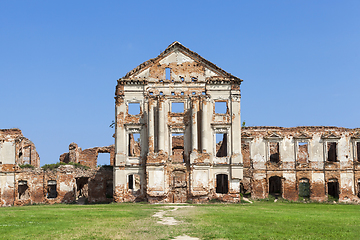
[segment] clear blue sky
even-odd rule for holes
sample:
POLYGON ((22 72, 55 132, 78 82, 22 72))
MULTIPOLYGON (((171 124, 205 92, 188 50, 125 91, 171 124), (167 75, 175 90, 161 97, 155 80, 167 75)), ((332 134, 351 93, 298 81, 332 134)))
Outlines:
POLYGON ((248 126, 266 125, 271 126, 331 125, 351 128, 360 127, 359 95, 360 83, 360 1, 299 0, 269 1, 70 1, 0 1, 0 128, 20 128, 25 136, 34 142, 40 155, 41 164, 57 162, 60 154, 67 152, 69 143, 76 142, 83 149, 96 146, 106 146, 114 143, 112 136, 114 129, 108 127, 114 119, 114 95, 116 80, 141 63, 156 56, 174 41, 178 41, 228 72, 245 80, 242 84, 242 118, 248 126))

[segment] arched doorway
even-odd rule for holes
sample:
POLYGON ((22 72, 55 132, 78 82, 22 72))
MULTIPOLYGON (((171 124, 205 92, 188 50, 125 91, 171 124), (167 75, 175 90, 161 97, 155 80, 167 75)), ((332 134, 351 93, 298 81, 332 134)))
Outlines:
POLYGON ((299 197, 308 198, 310 197, 310 184, 309 179, 305 178, 303 178, 299 180, 299 197))
POLYGON ((274 196, 277 197, 281 197, 282 195, 282 185, 281 178, 277 176, 273 176, 269 178, 269 194, 274 196))
POLYGON ((329 179, 327 186, 328 184, 328 195, 334 197, 332 198, 338 199, 339 197, 339 184, 337 179, 329 179))

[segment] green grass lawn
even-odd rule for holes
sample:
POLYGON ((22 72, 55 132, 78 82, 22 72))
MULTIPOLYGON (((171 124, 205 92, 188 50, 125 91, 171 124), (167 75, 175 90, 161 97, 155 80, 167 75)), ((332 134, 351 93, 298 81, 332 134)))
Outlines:
POLYGON ((43 205, 5 208, 0 208, 0 239, 170 239, 184 234, 202 239, 360 239, 360 205, 354 205, 307 203, 288 203, 256 202, 252 204, 216 204, 188 205, 194 207, 184 208, 167 214, 183 222, 179 225, 169 226, 157 223, 158 219, 152 216, 156 211, 165 210, 162 205, 138 204, 72 205, 59 204, 55 205, 43 205))

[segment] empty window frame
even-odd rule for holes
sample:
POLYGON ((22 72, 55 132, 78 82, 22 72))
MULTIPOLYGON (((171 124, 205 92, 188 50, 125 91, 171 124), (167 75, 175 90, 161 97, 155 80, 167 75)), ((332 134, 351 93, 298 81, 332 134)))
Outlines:
POLYGON ((111 165, 110 162, 111 162, 110 159, 110 153, 101 153, 99 152, 97 156, 97 166, 99 167, 103 166, 107 166, 111 165))
POLYGON ((87 177, 78 177, 80 178, 76 178, 76 187, 77 191, 76 195, 76 199, 83 198, 88 198, 89 190, 89 178, 87 177))
POLYGON ((47 186, 47 198, 56 198, 58 194, 57 191, 57 182, 54 180, 49 180, 47 186))
POLYGON ((140 133, 129 133, 128 136, 128 156, 131 157, 140 157, 141 151, 141 145, 140 138, 141 140, 140 133))
POLYGON ((241 148, 241 152, 243 157, 243 161, 244 167, 251 167, 250 150, 250 141, 246 141, 242 140, 241 145, 242 145, 241 148))
POLYGON ((172 162, 179 163, 183 163, 184 161, 184 134, 182 133, 173 133, 172 136, 172 162))
POLYGON ((226 114, 227 112, 227 102, 223 101, 216 101, 215 104, 215 114, 226 114))
POLYGON ((229 193, 228 192, 228 175, 226 174, 220 174, 216 175, 216 193, 225 194, 229 193))
POLYGON ((166 80, 170 80, 171 78, 171 68, 165 68, 165 78, 166 80))
POLYGON ((227 150, 227 134, 225 133, 216 133, 215 136, 215 140, 216 142, 215 147, 216 157, 226 157, 228 155, 227 150))
POLYGON ((336 162, 337 160, 337 142, 327 142, 327 161, 332 162, 336 162))
POLYGON ((308 161, 309 154, 308 149, 308 142, 304 141, 298 141, 297 144, 297 162, 300 163, 307 163, 308 161))
POLYGON ((309 179, 305 178, 303 178, 299 180, 299 197, 308 198, 310 197, 310 184, 309 179))
POLYGON ((133 175, 128 175, 128 189, 133 189, 134 184, 133 175))
POLYGON ((128 175, 128 189, 130 189, 134 191, 138 191, 140 188, 140 175, 138 174, 130 174, 132 175, 128 175))
POLYGON ((171 105, 171 112, 174 113, 183 113, 184 111, 184 102, 172 102, 171 105))
POLYGON ((360 161, 360 142, 356 142, 356 159, 359 163, 360 161))
POLYGON ((20 180, 22 181, 18 181, 18 198, 21 200, 25 200, 29 198, 30 197, 29 188, 27 184, 27 181, 20 180))
POLYGON ((136 102, 134 103, 128 103, 128 114, 132 115, 136 115, 140 114, 140 103, 136 102))
POLYGON ((280 161, 279 146, 279 142, 270 142, 268 143, 269 149, 269 159, 271 163, 279 163, 280 161))
POLYGON ((327 182, 328 191, 328 195, 334 197, 332 198, 338 199, 339 197, 339 184, 337 179, 329 179, 328 184, 327 182))

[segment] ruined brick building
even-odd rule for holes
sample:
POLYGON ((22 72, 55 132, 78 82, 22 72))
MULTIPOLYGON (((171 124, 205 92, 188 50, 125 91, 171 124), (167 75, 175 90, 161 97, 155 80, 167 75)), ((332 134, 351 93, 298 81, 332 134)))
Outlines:
POLYGON ((166 202, 205 201, 211 198, 219 198, 229 201, 238 201, 240 191, 239 187, 243 174, 243 167, 241 161, 240 84, 242 80, 226 72, 185 47, 178 42, 174 42, 162 53, 157 57, 142 64, 118 80, 116 91, 116 119, 115 140, 114 195, 115 201, 132 201, 138 199, 146 199, 151 202, 166 202), (139 150, 134 152, 132 145, 133 138, 138 142, 139 150), (221 143, 217 145, 216 138, 221 139, 221 143), (138 187, 135 182, 137 178, 139 182, 138 187))
POLYGON ((62 166, 56 170, 24 169, 18 167, 22 164, 30 164, 39 168, 39 158, 34 146, 29 140, 23 137, 19 129, 0 130, 0 205, 35 203, 73 202, 85 199, 90 202, 117 202, 138 201, 161 202, 204 202, 213 199, 231 202, 239 201, 241 193, 250 195, 254 198, 265 198, 271 195, 292 200, 303 198, 324 201, 330 196, 341 201, 359 201, 360 191, 360 129, 350 129, 334 127, 296 127, 292 128, 270 127, 241 127, 240 112, 240 85, 242 80, 226 72, 185 47, 178 42, 174 42, 156 58, 146 61, 117 81, 115 100, 116 117, 115 126, 115 144, 107 147, 96 147, 82 150, 74 143, 69 144, 69 152, 60 155, 60 161, 66 163, 77 163, 90 167, 90 169, 76 168, 70 165, 62 166), (110 153, 110 167, 97 167, 98 153, 110 153))
POLYGON ((69 153, 61 155, 59 159, 65 161, 70 160, 91 167, 90 169, 78 168, 71 165, 62 166, 53 170, 45 170, 40 168, 40 158, 33 143, 29 139, 25 138, 20 129, 0 129, 0 206, 22 205, 26 204, 43 203, 69 203, 82 200, 90 202, 111 202, 113 193, 113 171, 112 167, 106 167, 96 168, 96 158, 95 153, 102 152, 109 152, 111 157, 114 152, 114 146, 104 147, 98 147, 82 151, 76 144, 72 143, 69 147, 69 153), (34 168, 21 168, 30 165, 34 168))

